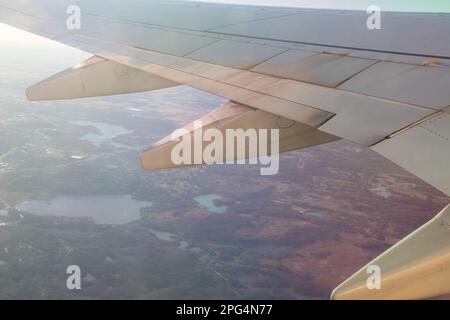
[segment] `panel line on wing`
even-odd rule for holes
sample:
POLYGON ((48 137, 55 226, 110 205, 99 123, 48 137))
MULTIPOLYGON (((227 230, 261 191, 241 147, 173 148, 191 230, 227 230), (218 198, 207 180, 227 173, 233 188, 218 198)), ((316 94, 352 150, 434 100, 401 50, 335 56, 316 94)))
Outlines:
POLYGON ((298 15, 299 12, 294 13, 268 17, 264 18, 255 19, 244 21, 238 23, 222 26, 216 26, 212 28, 208 29, 198 29, 183 27, 176 27, 154 23, 151 23, 139 21, 135 21, 124 18, 114 17, 103 15, 97 14, 90 12, 84 12, 85 15, 95 16, 115 21, 120 21, 122 22, 138 24, 158 28, 168 28, 178 30, 196 32, 208 33, 208 30, 236 25, 248 23, 258 22, 270 19, 283 18, 298 15))
POLYGON ((360 47, 344 46, 321 43, 298 41, 283 39, 281 40, 268 37, 254 36, 255 35, 249 36, 241 35, 233 33, 222 32, 214 31, 206 31, 210 34, 223 35, 235 37, 241 37, 250 39, 267 40, 265 41, 283 42, 293 44, 298 44, 302 45, 326 47, 338 49, 345 49, 355 51, 375 52, 380 53, 410 56, 429 58, 450 59, 450 54, 449 56, 435 55, 429 55, 421 53, 409 52, 404 52, 384 50, 365 48, 360 47))
MULTIPOLYGON (((399 135, 408 130, 415 127, 420 125, 434 118, 442 115, 446 113, 443 111, 439 111, 426 117, 404 128, 400 129, 397 131, 388 136, 386 139, 390 139, 395 137, 395 136, 399 135)), ((382 141, 375 143, 373 146, 381 142, 382 141)))
POLYGON ((356 73, 350 76, 335 86, 335 88, 337 88, 348 81, 352 79, 356 76, 357 76, 362 73, 374 66, 383 61, 377 61, 372 64, 367 66, 356 73))
POLYGON ((183 57, 186 57, 195 53, 196 52, 206 48, 219 42, 223 40, 222 39, 218 39, 210 43, 206 44, 203 46, 196 48, 193 50, 183 55, 183 57))
POLYGON ((246 21, 230 24, 227 25, 217 26, 214 27, 209 29, 201 30, 201 32, 209 32, 214 30, 217 29, 229 27, 236 26, 249 23, 257 22, 266 21, 274 19, 283 18, 287 17, 296 16, 303 12, 301 11, 299 11, 299 12, 277 16, 263 18, 246 21))

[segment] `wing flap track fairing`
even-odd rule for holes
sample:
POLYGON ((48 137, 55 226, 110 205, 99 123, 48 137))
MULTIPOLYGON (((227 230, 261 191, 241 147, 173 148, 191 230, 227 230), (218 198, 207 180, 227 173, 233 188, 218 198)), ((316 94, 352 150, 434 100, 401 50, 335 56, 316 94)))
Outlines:
POLYGON ((115 95, 140 92, 162 89, 179 85, 170 80, 112 61, 95 56, 78 65, 68 69, 36 84, 27 89, 26 94, 28 99, 32 101, 53 100, 62 100, 101 96, 115 95))

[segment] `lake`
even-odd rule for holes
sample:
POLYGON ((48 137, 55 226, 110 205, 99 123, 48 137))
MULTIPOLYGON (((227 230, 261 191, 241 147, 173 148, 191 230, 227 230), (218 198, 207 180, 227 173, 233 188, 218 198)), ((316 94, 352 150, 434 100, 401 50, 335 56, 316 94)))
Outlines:
POLYGON ((219 195, 214 194, 210 194, 208 195, 204 195, 195 197, 194 200, 199 204, 197 205, 201 208, 207 209, 210 213, 218 214, 222 214, 226 212, 227 208, 226 206, 217 206, 214 202, 223 198, 219 195))
POLYGON ((16 206, 16 209, 33 214, 42 216, 49 215, 71 217, 90 217, 98 224, 111 224, 116 225, 125 224, 137 220, 141 217, 141 208, 152 206, 152 202, 147 202, 135 200, 129 195, 122 195, 118 196, 108 195, 101 196, 77 197, 62 196, 48 201, 26 201, 16 206))
POLYGON ((97 146, 105 143, 119 146, 119 144, 114 143, 114 139, 120 136, 122 136, 133 132, 121 126, 98 122, 88 121, 75 121, 70 123, 80 126, 87 127, 93 127, 97 129, 98 133, 89 133, 85 135, 80 138, 82 140, 88 141, 97 146))
POLYGON ((370 189, 371 192, 377 195, 386 199, 391 197, 393 195, 390 190, 386 187, 382 186, 378 186, 378 187, 370 189))
POLYGON ((155 229, 151 228, 146 228, 148 231, 155 235, 158 239, 158 240, 165 241, 178 241, 178 248, 182 250, 186 250, 191 251, 197 254, 198 255, 203 256, 202 253, 202 249, 198 247, 191 247, 191 246, 186 240, 180 239, 182 240, 177 240, 178 237, 174 234, 169 232, 155 229))

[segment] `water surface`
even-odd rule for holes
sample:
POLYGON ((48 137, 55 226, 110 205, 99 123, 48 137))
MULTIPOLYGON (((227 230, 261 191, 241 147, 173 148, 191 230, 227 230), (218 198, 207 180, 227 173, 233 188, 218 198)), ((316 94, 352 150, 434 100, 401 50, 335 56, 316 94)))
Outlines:
POLYGON ((218 214, 222 214, 226 212, 227 208, 226 206, 217 206, 215 203, 216 200, 219 200, 223 198, 219 195, 214 194, 210 194, 208 195, 204 195, 195 197, 194 199, 198 204, 199 208, 204 208, 208 210, 208 212, 218 214))
POLYGON ((81 137, 80 140, 88 141, 97 146, 107 143, 108 144, 118 145, 114 141, 114 139, 120 136, 128 134, 132 132, 121 126, 98 122, 88 121, 75 121, 70 123, 80 126, 87 127, 93 127, 97 129, 99 133, 89 133, 81 137))
POLYGON ((104 195, 100 196, 80 197, 63 196, 47 201, 26 201, 16 206, 17 210, 43 216, 48 215, 71 217, 89 217, 99 224, 112 224, 116 225, 125 224, 137 220, 141 217, 141 208, 152 206, 152 202, 147 202, 135 200, 129 195, 114 196, 112 195, 104 195))

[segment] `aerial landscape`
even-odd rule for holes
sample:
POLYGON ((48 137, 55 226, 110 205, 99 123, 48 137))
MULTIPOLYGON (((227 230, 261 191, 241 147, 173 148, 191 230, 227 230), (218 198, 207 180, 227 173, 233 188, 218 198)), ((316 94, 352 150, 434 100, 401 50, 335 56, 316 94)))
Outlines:
POLYGON ((369 261, 429 220, 449 203, 449 198, 372 151, 346 141, 341 141, 281 155, 279 175, 260 177, 258 165, 232 165, 143 172, 139 163, 139 153, 179 127, 187 124, 225 103, 224 99, 183 86, 147 93, 59 102, 30 103, 25 99, 24 90, 33 83, 85 58, 85 54, 37 39, 26 43, 0 39, 0 299, 327 299, 332 289, 369 261), (82 290, 70 291, 66 288, 66 266, 78 264, 82 271, 82 290), (54 46, 50 57, 48 46, 54 46))

